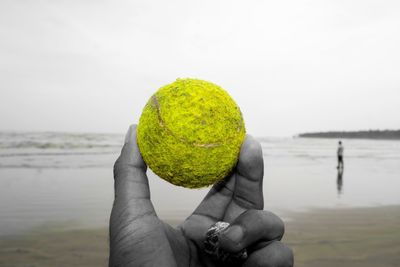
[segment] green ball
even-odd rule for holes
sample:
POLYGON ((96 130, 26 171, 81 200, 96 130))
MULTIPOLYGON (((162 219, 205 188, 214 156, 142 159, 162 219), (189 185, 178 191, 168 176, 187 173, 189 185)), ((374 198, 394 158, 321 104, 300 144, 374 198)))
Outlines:
POLYGON ((212 83, 197 79, 177 79, 176 81, 159 89, 149 100, 143 110, 137 130, 137 141, 143 159, 154 173, 172 184, 189 188, 198 188, 208 186, 225 177, 232 171, 237 162, 241 146, 245 137, 245 127, 241 111, 229 94, 220 87, 212 83))

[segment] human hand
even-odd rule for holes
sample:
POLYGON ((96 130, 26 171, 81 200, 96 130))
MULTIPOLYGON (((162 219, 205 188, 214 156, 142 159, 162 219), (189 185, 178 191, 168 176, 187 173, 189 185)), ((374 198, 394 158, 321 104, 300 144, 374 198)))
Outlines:
POLYGON ((253 137, 247 136, 241 148, 238 164, 232 174, 222 181, 215 184, 204 199, 192 214, 176 229, 163 222, 157 217, 150 199, 150 193, 146 171, 147 167, 142 158, 136 142, 136 125, 132 125, 127 133, 125 142, 120 155, 114 166, 115 192, 115 199, 110 220, 110 253, 109 266, 161 266, 165 267, 176 266, 224 266, 204 252, 204 242, 207 230, 218 221, 230 222, 230 226, 220 234, 220 247, 225 251, 234 253, 246 248, 249 254, 248 258, 240 264, 241 266, 280 267, 293 266, 293 255, 290 249, 280 242, 284 232, 284 225, 281 219, 272 213, 263 210, 263 195, 262 190, 263 168, 263 160, 261 146, 253 137))

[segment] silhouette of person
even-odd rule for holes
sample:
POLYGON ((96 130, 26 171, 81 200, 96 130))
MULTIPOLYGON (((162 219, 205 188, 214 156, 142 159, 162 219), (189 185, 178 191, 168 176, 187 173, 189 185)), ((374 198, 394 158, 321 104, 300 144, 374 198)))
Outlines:
POLYGON ((344 148, 341 141, 338 142, 337 156, 338 160, 338 164, 337 169, 343 169, 344 167, 343 156, 344 148))

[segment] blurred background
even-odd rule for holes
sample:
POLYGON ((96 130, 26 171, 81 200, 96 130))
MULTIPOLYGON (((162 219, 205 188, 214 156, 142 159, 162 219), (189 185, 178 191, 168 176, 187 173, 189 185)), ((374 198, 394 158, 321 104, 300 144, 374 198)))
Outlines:
MULTIPOLYGON (((400 105, 400 3, 396 1, 265 1, 255 0, 245 1, 160 1, 64 1, 2 0, 0 4, 0 266, 107 266, 108 248, 108 221, 113 199, 112 168, 122 146, 125 132, 130 124, 137 123, 145 103, 157 89, 179 78, 192 77, 210 81, 224 87, 239 105, 244 117, 247 131, 261 142, 265 161, 264 182, 265 208, 279 214, 286 222, 285 242, 294 249, 296 266, 398 266, 400 259, 400 105), (339 139, 343 141, 345 169, 338 173, 336 152, 339 139)), ((178 224, 196 207, 209 189, 190 190, 168 184, 149 171, 152 199, 159 216, 174 225, 178 224)))

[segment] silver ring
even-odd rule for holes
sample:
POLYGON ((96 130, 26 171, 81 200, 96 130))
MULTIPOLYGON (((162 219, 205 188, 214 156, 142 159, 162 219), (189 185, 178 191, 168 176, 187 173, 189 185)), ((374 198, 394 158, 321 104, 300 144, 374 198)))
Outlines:
POLYGON ((221 249, 219 243, 219 239, 220 233, 230 225, 228 222, 219 221, 213 225, 207 230, 206 237, 204 243, 204 251, 209 255, 215 259, 225 263, 230 263, 243 261, 247 259, 248 256, 246 248, 237 253, 230 253, 225 251, 221 249))

